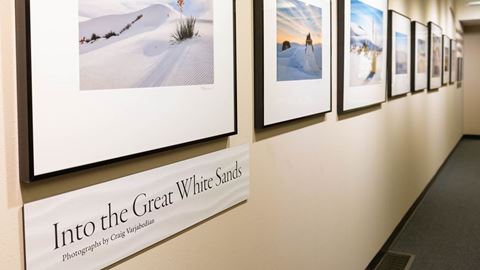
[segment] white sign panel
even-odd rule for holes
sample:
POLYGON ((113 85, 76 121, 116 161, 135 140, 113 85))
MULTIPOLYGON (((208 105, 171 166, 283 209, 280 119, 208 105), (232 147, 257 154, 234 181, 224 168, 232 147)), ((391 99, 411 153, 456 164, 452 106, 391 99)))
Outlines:
POLYGON ((250 171, 248 146, 240 146, 149 171, 125 177, 112 181, 27 204, 24 207, 26 266, 28 270, 47 269, 100 269, 137 252, 247 199, 249 195, 249 183, 250 171))

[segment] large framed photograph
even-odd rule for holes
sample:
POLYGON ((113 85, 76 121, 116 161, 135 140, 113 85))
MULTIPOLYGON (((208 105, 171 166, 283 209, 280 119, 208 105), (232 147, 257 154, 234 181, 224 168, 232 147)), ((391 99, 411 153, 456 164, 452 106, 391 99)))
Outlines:
POLYGON ((415 20, 412 24, 412 62, 412 79, 411 86, 413 92, 421 91, 427 88, 428 76, 427 70, 428 68, 428 54, 427 56, 428 48, 428 30, 427 26, 415 20))
POLYGON ((395 97, 407 94, 411 91, 411 20, 410 18, 395 11, 389 9, 388 38, 388 89, 389 97, 395 97))
POLYGON ((24 76, 27 82, 24 97, 20 102, 28 119, 20 132, 28 134, 23 142, 22 159, 28 161, 21 170, 25 181, 32 181, 139 156, 193 143, 235 134, 237 130, 236 117, 235 30, 235 0, 109 0, 37 1, 25 0, 27 52, 26 70, 19 70, 19 77, 24 76))
POLYGON ((443 65, 442 56, 442 28, 433 22, 428 22, 429 38, 429 46, 428 50, 429 60, 428 71, 429 69, 428 84, 428 89, 430 90, 439 89, 442 85, 442 69, 443 65))
POLYGON ((450 84, 454 84, 456 82, 457 78, 457 52, 456 41, 457 40, 453 39, 451 41, 451 69, 450 76, 449 81, 450 79, 450 84))
POLYGON ((450 80, 451 64, 451 39, 445 35, 443 35, 442 40, 442 45, 443 51, 442 49, 443 54, 441 55, 443 55, 442 60, 443 58, 442 78, 442 84, 444 85, 448 85, 450 80))
POLYGON ((339 63, 338 72, 338 112, 341 113, 379 104, 385 102, 386 98, 387 66, 387 27, 388 17, 387 8, 388 4, 387 0, 340 0, 338 3, 338 59, 339 63))
POLYGON ((259 129, 301 118, 322 114, 331 111, 331 0, 259 0, 254 2, 255 16, 255 126, 259 129))

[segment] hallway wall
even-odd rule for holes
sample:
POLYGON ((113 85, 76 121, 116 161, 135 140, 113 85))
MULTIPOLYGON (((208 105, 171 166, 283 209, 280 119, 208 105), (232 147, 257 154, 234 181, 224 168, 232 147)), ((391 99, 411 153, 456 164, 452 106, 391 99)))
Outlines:
POLYGON ((457 18, 460 21, 475 21, 480 20, 480 7, 479 5, 475 5, 473 6, 467 5, 467 0, 457 0, 453 2, 455 2, 457 18))
POLYGON ((480 26, 475 27, 466 27, 464 35, 464 109, 464 126, 466 134, 475 135, 480 135, 480 117, 479 119, 480 111, 480 78, 478 75, 478 63, 480 63, 480 26))
MULTIPOLYGON (((391 101, 380 106, 338 117, 335 109, 323 118, 307 119, 256 133, 253 127, 253 18, 252 0, 237 0, 237 22, 239 134, 230 138, 133 160, 30 185, 19 185, 17 169, 16 99, 14 35, 14 0, 0 0, 0 225, 0 265, 6 269, 22 269, 23 259, 21 209, 22 203, 32 201, 209 152, 245 143, 252 144, 251 196, 249 201, 197 226, 115 265, 111 269, 196 269, 203 270, 230 269, 234 270, 299 269, 325 269, 346 270, 363 269, 378 251, 405 213, 427 184, 463 134, 463 91, 452 86, 445 87, 437 91, 420 93, 391 101)), ((390 0, 390 7, 424 23, 431 20, 439 24, 452 37, 455 25, 448 25, 448 13, 453 0, 390 0)), ((333 104, 336 104, 336 57, 333 58, 333 104)), ((332 1, 334 34, 336 27, 336 1, 332 1)), ((333 36, 333 56, 337 54, 335 36, 333 36)))

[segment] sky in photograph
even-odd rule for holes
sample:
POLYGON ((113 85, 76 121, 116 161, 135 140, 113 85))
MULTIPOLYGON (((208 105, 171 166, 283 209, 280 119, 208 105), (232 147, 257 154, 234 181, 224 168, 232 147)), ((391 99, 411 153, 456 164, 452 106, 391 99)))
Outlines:
MULTIPOLYGON (((157 4, 167 4, 179 11, 176 0, 79 0, 79 15, 84 19, 89 19, 107 15, 131 13, 148 7, 157 4)), ((212 10, 213 8, 212 0, 185 0, 185 4, 184 13, 188 15, 193 15, 200 18, 212 18, 213 16, 212 10)))
POLYGON ((301 44, 305 44, 308 33, 311 33, 312 39, 314 44, 322 43, 322 9, 313 5, 297 0, 277 0, 277 43, 282 43, 285 41, 293 42, 301 44))
POLYGON ((367 4, 360 0, 351 0, 351 21, 352 27, 355 31, 353 32, 358 35, 363 35, 371 39, 375 38, 374 43, 381 43, 382 39, 383 31, 383 13, 382 11, 367 4))
POLYGON ((396 41, 397 51, 400 51, 407 52, 407 35, 402 33, 396 32, 396 41))

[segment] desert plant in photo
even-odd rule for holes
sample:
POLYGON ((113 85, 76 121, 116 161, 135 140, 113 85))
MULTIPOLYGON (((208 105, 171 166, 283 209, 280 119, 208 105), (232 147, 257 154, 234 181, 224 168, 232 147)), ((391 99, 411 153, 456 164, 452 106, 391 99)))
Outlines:
POLYGON ((172 38, 177 42, 179 42, 198 36, 198 30, 197 32, 195 28, 196 22, 196 18, 192 17, 188 17, 190 18, 180 20, 175 31, 172 35, 172 38))
POLYGON ((94 33, 91 35, 90 42, 92 42, 96 41, 96 40, 101 38, 101 37, 94 33))
POLYGON ((141 19, 142 17, 143 19, 143 14, 138 15, 137 18, 131 23, 134 23, 141 19))
POLYGON ((118 34, 112 31, 111 31, 104 35, 104 38, 109 39, 109 38, 114 36, 118 36, 118 34))

